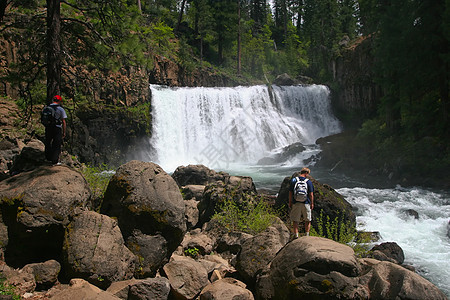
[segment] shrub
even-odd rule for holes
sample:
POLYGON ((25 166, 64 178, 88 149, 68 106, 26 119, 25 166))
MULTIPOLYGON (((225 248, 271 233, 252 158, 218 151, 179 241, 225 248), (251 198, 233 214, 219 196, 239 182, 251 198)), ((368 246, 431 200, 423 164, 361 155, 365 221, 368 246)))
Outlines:
POLYGON ((22 298, 16 292, 15 287, 12 286, 6 283, 6 279, 1 276, 0 277, 0 295, 8 295, 13 297, 11 298, 15 300, 19 300, 22 298))
POLYGON ((260 200, 256 202, 245 202, 239 205, 235 202, 231 200, 225 200, 217 209, 216 213, 213 215, 212 219, 217 221, 225 228, 230 231, 238 231, 248 233, 253 235, 262 232, 272 224, 277 217, 276 212, 267 204, 264 201, 260 200))
POLYGON ((87 165, 83 165, 81 168, 81 172, 86 180, 91 190, 92 196, 94 203, 102 203, 98 201, 104 198, 103 197, 110 180, 114 173, 105 165, 102 165, 98 167, 91 166, 87 165))
POLYGON ((343 213, 339 213, 339 216, 334 219, 335 220, 330 220, 330 217, 323 214, 323 210, 321 210, 319 217, 317 220, 317 229, 312 227, 310 233, 312 236, 316 236, 328 238, 340 243, 348 245, 352 247, 355 252, 356 256, 362 257, 366 256, 368 252, 366 246, 370 239, 371 238, 364 238, 364 240, 356 240, 357 234, 356 228, 350 220, 344 221, 343 213))

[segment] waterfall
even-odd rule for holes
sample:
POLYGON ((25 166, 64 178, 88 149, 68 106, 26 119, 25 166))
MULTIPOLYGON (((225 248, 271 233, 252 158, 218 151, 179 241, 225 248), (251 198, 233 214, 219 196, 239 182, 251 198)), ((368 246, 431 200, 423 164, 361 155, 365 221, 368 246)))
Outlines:
POLYGON ((273 85, 273 97, 270 97, 268 86, 260 86, 225 88, 171 88, 163 86, 151 85, 153 126, 151 143, 156 152, 151 158, 167 170, 174 170, 177 166, 200 163, 215 169, 223 169, 230 163, 254 164, 261 158, 276 150, 294 143, 313 144, 317 138, 340 132, 341 128, 340 123, 331 112, 328 87, 320 85, 280 87, 273 85))

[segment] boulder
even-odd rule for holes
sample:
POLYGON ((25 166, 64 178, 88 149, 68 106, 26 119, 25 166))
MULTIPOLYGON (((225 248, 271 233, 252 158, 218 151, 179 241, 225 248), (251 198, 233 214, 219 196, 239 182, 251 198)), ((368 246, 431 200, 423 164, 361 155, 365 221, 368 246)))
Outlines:
POLYGON ((194 199, 198 201, 201 201, 203 196, 204 188, 205 190, 205 185, 195 185, 192 184, 184 186, 181 189, 183 197, 183 199, 187 200, 194 199))
POLYGON ((71 217, 75 215, 76 211, 86 206, 91 194, 87 182, 80 173, 65 166, 42 166, 29 172, 21 173, 0 182, 0 199, 3 221, 8 228, 9 234, 9 240, 5 255, 7 263, 15 267, 21 267, 30 262, 43 261, 59 258, 61 251, 64 234, 64 227, 68 224, 71 217))
POLYGON ((296 83, 295 80, 290 77, 287 73, 283 73, 283 74, 278 75, 273 82, 273 84, 280 86, 291 86, 295 84, 296 83))
POLYGON ((269 226, 266 230, 255 236, 245 240, 242 244, 242 248, 237 257, 236 269, 247 282, 254 282, 255 276, 265 268, 274 258, 278 251, 288 243, 290 234, 288 229, 281 220, 278 219, 273 225, 269 226))
POLYGON ((213 251, 214 241, 206 234, 199 229, 198 229, 190 231, 186 234, 181 244, 183 248, 183 250, 192 249, 197 249, 200 255, 204 255, 209 254, 213 251))
MULTIPOLYGON (((185 204, 179 189, 174 179, 170 176, 159 166, 151 162, 131 161, 119 167, 115 174, 111 179, 106 191, 101 208, 101 213, 117 218, 119 226, 126 240, 138 229, 145 236, 158 236, 164 238, 166 242, 159 242, 154 245, 147 244, 154 248, 151 252, 162 251, 168 258, 181 242, 186 231, 185 210, 185 204), (158 248, 165 245, 164 249, 158 248)), ((152 261, 147 262, 143 256, 143 266, 149 264, 148 268, 157 269, 161 266, 154 266, 152 261)))
POLYGON ((58 282, 58 277, 61 270, 61 264, 55 260, 50 260, 43 263, 35 263, 26 265, 21 271, 33 274, 36 284, 36 289, 39 290, 44 289, 48 289, 54 285, 58 282))
POLYGON ((190 165, 186 166, 180 166, 173 172, 172 176, 180 187, 191 185, 206 185, 218 181, 224 181, 225 177, 229 176, 229 174, 222 172, 217 172, 208 168, 203 165, 190 165))
POLYGON ((11 174, 16 174, 22 172, 30 171, 46 163, 45 154, 45 147, 44 143, 36 139, 32 139, 26 143, 18 155, 14 159, 13 164, 10 170, 11 174))
POLYGON ((215 220, 212 220, 207 223, 204 226, 203 232, 210 238, 214 241, 214 248, 216 252, 222 253, 226 252, 234 254, 237 254, 241 251, 243 242, 248 239, 252 237, 252 235, 247 233, 242 232, 230 231, 222 226, 215 220))
POLYGON ((366 269, 365 273, 360 279, 360 283, 364 285, 370 292, 371 299, 425 299, 442 300, 447 299, 444 293, 437 288, 437 287, 421 276, 403 267, 393 263, 385 261, 379 261, 374 259, 367 258, 359 260, 361 263, 364 269, 366 269))
POLYGON ((302 152, 306 149, 302 143, 298 142, 282 148, 281 152, 269 157, 265 157, 261 159, 256 163, 259 165, 264 165, 279 164, 288 161, 288 160, 293 158, 298 154, 302 152))
POLYGON ((188 230, 189 230, 196 227, 198 223, 199 217, 199 213, 198 206, 199 202, 194 199, 189 199, 191 200, 186 200, 184 201, 185 205, 185 211, 186 225, 188 230))
POLYGON ((136 271, 135 276, 139 278, 153 277, 161 266, 168 262, 167 241, 161 234, 150 235, 144 234, 139 230, 136 229, 126 240, 126 245, 138 258, 138 265, 136 271))
POLYGON ((393 242, 386 242, 378 245, 375 245, 371 250, 372 254, 371 256, 376 259, 382 261, 389 261, 400 265, 403 264, 405 258, 404 253, 402 249, 397 243, 393 242))
MULTIPOLYGON (((339 222, 349 222, 351 227, 356 225, 356 217, 353 211, 350 203, 346 201, 344 197, 338 193, 329 185, 320 183, 320 182, 309 176, 308 179, 310 179, 314 186, 314 208, 312 212, 312 225, 316 230, 318 227, 318 222, 321 212, 325 217, 329 217, 331 222, 338 218, 339 222)), ((290 177, 287 177, 283 180, 277 198, 275 202, 275 206, 281 209, 287 209, 290 184, 290 180, 294 177, 298 176, 301 173, 297 172, 290 177)), ((322 223, 325 227, 326 220, 322 223)), ((327 232, 324 228, 323 232, 327 232)))
POLYGON ((173 256, 171 261, 163 267, 164 272, 169 280, 171 287, 176 299, 195 299, 205 286, 209 284, 208 275, 206 270, 202 264, 189 257, 181 257, 173 256))
POLYGON ((106 291, 121 299, 126 300, 145 300, 150 299, 167 300, 169 296, 170 290, 170 284, 167 278, 163 277, 158 277, 154 278, 149 278, 138 280, 134 279, 118 282, 113 283, 106 291))
POLYGON ((208 273, 210 277, 210 281, 213 282, 220 279, 227 277, 228 275, 236 273, 236 271, 234 267, 230 265, 229 261, 216 254, 207 255, 202 257, 197 260, 204 266, 208 273))
POLYGON ((228 300, 232 299, 247 300, 253 300, 254 298, 252 293, 247 289, 246 290, 246 285, 242 282, 233 278, 225 278, 216 281, 206 286, 202 291, 199 298, 201 300, 228 300))
POLYGON ((99 287, 106 288, 113 282, 129 279, 133 276, 137 260, 136 256, 127 248, 125 247, 122 235, 116 221, 107 216, 91 211, 86 211, 75 217, 68 227, 64 242, 64 265, 67 278, 82 278, 99 287))
POLYGON ((289 243, 282 249, 278 253, 271 263, 269 268, 263 271, 258 278, 256 289, 259 299, 333 299, 337 298, 344 299, 367 298, 369 296, 362 287, 358 286, 358 276, 361 272, 361 267, 351 247, 324 238, 314 237, 302 237, 289 243))
POLYGON ((199 226, 200 226, 209 221, 214 214, 218 209, 217 205, 223 204, 226 201, 231 201, 236 203, 239 205, 253 200, 257 195, 256 188, 251 177, 245 176, 229 176, 223 181, 217 181, 206 186, 204 192, 202 201, 198 204, 199 214, 199 226))
POLYGON ((0 181, 8 178, 10 174, 10 168, 12 167, 14 159, 20 152, 20 149, 17 140, 11 139, 7 136, 0 140, 0 181))
POLYGON ((170 284, 168 279, 163 277, 159 277, 155 278, 149 278, 139 281, 131 286, 130 285, 130 289, 127 300, 142 300, 153 299, 164 300, 169 298, 169 294, 171 289, 170 284))
POLYGON ((82 279, 71 279, 69 287, 61 290, 50 297, 51 300, 112 300, 121 300, 112 294, 97 287, 82 279))
POLYGON ((411 217, 417 220, 418 218, 419 220, 419 214, 416 210, 412 209, 407 209, 403 211, 404 213, 407 217, 411 217))

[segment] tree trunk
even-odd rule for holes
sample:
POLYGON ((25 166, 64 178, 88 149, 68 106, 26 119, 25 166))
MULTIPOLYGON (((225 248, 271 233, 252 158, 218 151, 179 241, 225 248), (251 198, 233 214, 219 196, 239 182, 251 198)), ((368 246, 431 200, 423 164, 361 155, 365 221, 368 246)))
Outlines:
POLYGON ((184 11, 186 0, 183 0, 181 6, 180 13, 178 18, 178 22, 176 30, 176 32, 179 32, 181 23, 182 21, 182 19, 184 11))
POLYGON ((61 59, 60 20, 60 0, 47 0, 47 103, 51 103, 54 95, 60 94, 61 82, 61 59))
POLYGON ((137 4, 139 13, 143 14, 142 13, 142 9, 141 0, 137 0, 137 4))
POLYGON ((238 0, 238 24, 237 47, 237 74, 240 75, 241 73, 241 9, 240 0, 238 0))

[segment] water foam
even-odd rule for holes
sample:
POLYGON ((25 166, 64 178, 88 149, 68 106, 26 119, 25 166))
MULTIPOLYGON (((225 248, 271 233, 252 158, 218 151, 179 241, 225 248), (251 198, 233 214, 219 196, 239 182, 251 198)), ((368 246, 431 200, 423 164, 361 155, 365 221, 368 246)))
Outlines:
POLYGON ((419 274, 423 276, 435 284, 448 295, 450 295, 450 249, 450 241, 447 235, 447 230, 450 214, 450 201, 446 195, 418 188, 407 189, 398 187, 394 189, 341 188, 337 190, 357 209, 357 220, 359 229, 369 231, 379 231, 382 237, 382 241, 396 242, 404 250, 406 263, 414 266, 419 274), (411 209, 419 213, 419 219, 414 218, 406 212, 411 209))

